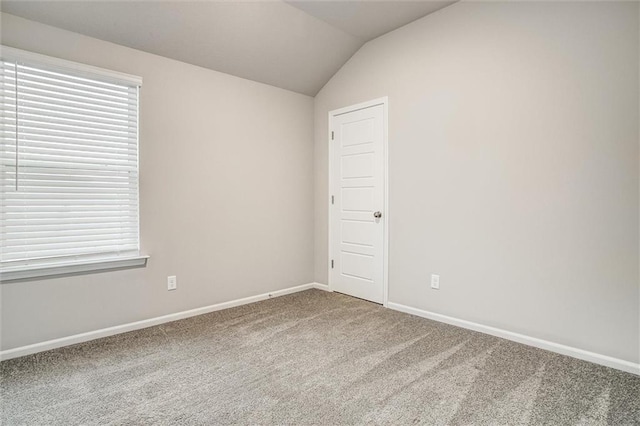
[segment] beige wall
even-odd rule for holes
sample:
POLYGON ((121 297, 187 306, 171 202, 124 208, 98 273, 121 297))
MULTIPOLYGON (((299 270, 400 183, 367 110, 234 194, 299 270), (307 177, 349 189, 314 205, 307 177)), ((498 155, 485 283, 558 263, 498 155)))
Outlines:
POLYGON ((142 252, 152 255, 148 268, 0 285, 2 332, 1 348, 5 350, 29 344, 313 282, 313 98, 86 37, 3 14, 1 35, 3 44, 61 58, 142 76, 144 80, 141 96, 140 183, 142 252), (178 278, 178 291, 166 291, 166 276, 175 274, 178 278))
POLYGON ((315 99, 316 246, 315 279, 327 283, 327 111, 383 96, 389 96, 389 174, 390 200, 389 301, 497 327, 634 362, 640 361, 639 226, 639 62, 638 3, 469 2, 456 4, 366 44, 326 85, 315 99), (430 273, 440 273, 441 290, 429 290, 428 278, 430 273))

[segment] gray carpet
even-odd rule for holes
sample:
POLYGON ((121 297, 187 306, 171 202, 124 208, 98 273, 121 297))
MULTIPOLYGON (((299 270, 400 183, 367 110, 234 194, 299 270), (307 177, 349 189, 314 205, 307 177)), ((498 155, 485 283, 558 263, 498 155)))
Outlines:
POLYGON ((0 363, 2 424, 55 425, 94 424, 140 425, 153 424, 366 424, 493 425, 640 425, 640 377, 497 338, 389 310, 367 302, 342 295, 312 290, 0 363))

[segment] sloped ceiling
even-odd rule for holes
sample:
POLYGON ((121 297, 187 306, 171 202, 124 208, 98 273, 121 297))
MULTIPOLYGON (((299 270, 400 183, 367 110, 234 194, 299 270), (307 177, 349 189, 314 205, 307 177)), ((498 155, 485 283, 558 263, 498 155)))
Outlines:
POLYGON ((293 0, 287 3, 329 24, 334 27, 360 39, 363 43, 405 25, 451 4, 456 1, 337 1, 327 0, 323 1, 293 0))
POLYGON ((427 2, 387 1, 292 1, 287 3, 280 1, 110 1, 89 0, 75 1, 53 1, 1 0, 0 8, 3 12, 111 42, 308 95, 314 96, 345 62, 367 41, 450 4, 452 1, 427 2))

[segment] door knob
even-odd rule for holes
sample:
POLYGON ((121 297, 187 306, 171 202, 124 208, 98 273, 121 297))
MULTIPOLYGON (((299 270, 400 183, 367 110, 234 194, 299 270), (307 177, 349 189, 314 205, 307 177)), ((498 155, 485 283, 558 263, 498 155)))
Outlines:
POLYGON ((382 217, 382 213, 379 211, 378 211, 373 214, 374 216, 374 218, 380 218, 382 217))

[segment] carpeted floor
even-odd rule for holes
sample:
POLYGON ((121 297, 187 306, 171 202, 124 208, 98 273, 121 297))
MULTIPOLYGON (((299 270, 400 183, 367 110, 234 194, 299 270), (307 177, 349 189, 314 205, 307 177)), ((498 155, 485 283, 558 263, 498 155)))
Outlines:
POLYGON ((0 363, 2 425, 26 424, 33 425, 115 424, 120 425, 173 424, 332 424, 529 425, 640 425, 640 377, 497 338, 389 310, 361 300, 334 293, 312 290, 0 363))

